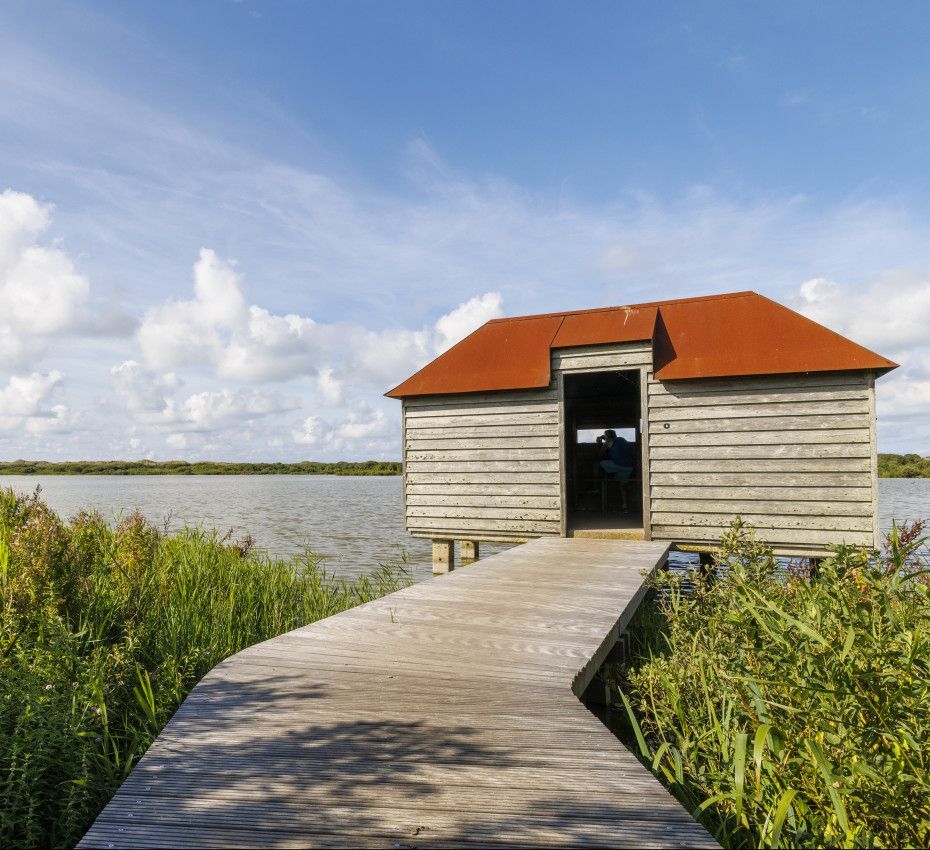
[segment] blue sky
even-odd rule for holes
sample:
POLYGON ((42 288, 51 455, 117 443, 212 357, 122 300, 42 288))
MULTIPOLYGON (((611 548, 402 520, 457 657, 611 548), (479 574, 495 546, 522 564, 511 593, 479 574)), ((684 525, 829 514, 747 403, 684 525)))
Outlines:
POLYGON ((929 5, 925 3, 330 3, 211 0, 151 3, 6 1, 0 4, 0 166, 0 307, 0 457, 169 457, 251 459, 399 457, 398 404, 381 399, 382 392, 488 317, 746 289, 761 291, 905 364, 880 384, 880 446, 930 453, 930 243, 927 146, 930 127, 929 5))

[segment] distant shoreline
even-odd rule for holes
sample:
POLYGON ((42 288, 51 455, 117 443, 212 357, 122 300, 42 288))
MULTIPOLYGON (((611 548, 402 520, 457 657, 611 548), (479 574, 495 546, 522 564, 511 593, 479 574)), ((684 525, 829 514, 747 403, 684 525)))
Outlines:
MULTIPOLYGON (((326 462, 304 461, 290 463, 270 462, 250 462, 125 461, 111 460, 57 462, 17 460, 13 461, 0 461, 0 475, 254 475, 325 475, 388 476, 401 475, 403 470, 401 461, 326 462)), ((899 455, 882 453, 878 455, 878 474, 880 478, 930 478, 930 459, 915 454, 899 455)))
POLYGON ((879 453, 878 458, 878 477, 883 478, 930 478, 930 457, 923 457, 917 453, 903 454, 879 453))
POLYGON ((334 475, 379 476, 401 475, 402 463, 378 461, 348 462, 343 461, 330 463, 307 461, 291 463, 247 463, 164 461, 73 461, 57 462, 16 460, 0 463, 0 475, 225 475, 334 475))

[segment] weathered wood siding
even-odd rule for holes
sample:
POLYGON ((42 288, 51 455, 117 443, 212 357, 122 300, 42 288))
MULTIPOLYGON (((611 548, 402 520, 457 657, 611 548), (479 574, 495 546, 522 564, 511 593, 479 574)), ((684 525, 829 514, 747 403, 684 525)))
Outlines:
POLYGON ((713 545, 738 513, 780 552, 814 553, 837 541, 871 546, 877 542, 877 480, 875 466, 874 379, 870 372, 666 382, 655 382, 652 373, 652 351, 648 343, 561 349, 552 352, 552 384, 543 390, 416 398, 404 400, 404 497, 407 530, 417 537, 515 541, 564 533, 563 424, 560 401, 565 374, 640 368, 643 380, 643 442, 649 459, 643 466, 645 537, 684 544, 713 545))
POLYGON ((560 373, 599 372, 645 367, 651 369, 652 363, 652 349, 649 341, 616 345, 591 346, 557 349, 552 352, 552 371, 554 376, 560 373))
POLYGON ((874 381, 868 372, 693 381, 649 382, 651 531, 653 539, 695 544, 716 542, 736 513, 757 528, 760 536, 783 552, 816 551, 831 543, 875 544, 877 497, 874 469, 874 381))
POLYGON ((404 404, 404 484, 406 529, 417 537, 515 541, 544 536, 558 536, 561 532, 560 475, 560 413, 555 381, 548 389, 542 390, 405 399, 404 404))

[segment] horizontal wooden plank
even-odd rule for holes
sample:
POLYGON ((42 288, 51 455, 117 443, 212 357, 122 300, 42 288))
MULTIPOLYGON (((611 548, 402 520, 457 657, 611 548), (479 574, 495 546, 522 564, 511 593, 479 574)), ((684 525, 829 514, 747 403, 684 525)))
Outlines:
POLYGON ((503 414, 518 416, 548 412, 558 412, 558 401, 553 399, 522 403, 520 404, 503 401, 496 404, 480 404, 460 405, 450 404, 442 406, 434 406, 422 408, 412 408, 405 410, 405 420, 409 422, 418 422, 424 419, 503 414))
POLYGON ((460 482, 448 483, 441 480, 431 483, 430 478, 441 478, 441 476, 427 475, 406 479, 405 490, 408 498, 436 496, 449 498, 454 500, 460 497, 482 499, 486 497, 519 498, 559 497, 560 487, 557 475, 550 475, 550 482, 537 482, 507 483, 500 481, 493 483, 466 483, 460 482))
POLYGON ((438 396, 411 397, 404 400, 404 410, 422 410, 432 408, 443 408, 451 406, 492 405, 516 405, 536 403, 540 401, 547 402, 557 401, 557 394, 555 390, 549 389, 533 389, 522 391, 507 391, 495 393, 454 394, 438 396))
POLYGON ((847 428, 869 428, 868 413, 852 414, 825 414, 799 416, 795 415, 725 418, 660 420, 650 421, 650 435, 665 433, 705 433, 822 430, 835 430, 847 428))
MULTIPOLYGON (((474 414, 461 414, 438 416, 426 416, 418 417, 415 421, 417 427, 442 428, 459 428, 465 426, 485 426, 527 424, 544 424, 558 426, 558 412, 555 410, 542 412, 520 412, 512 411, 496 413, 474 414)), ((408 428, 412 427, 414 420, 408 417, 405 421, 408 428)))
POLYGON ((460 491, 455 493, 445 494, 426 494, 408 493, 406 497, 406 503, 408 507, 426 506, 446 506, 450 507, 463 506, 517 508, 552 509, 558 510, 560 506, 560 499, 558 494, 546 496, 518 495, 475 495, 465 494, 460 491))
POLYGON ((475 472, 498 472, 535 471, 540 473, 551 472, 559 473, 559 462, 556 458, 549 460, 544 459, 532 460, 521 459, 503 460, 457 460, 453 459, 428 461, 424 460, 406 460, 404 468, 411 473, 436 472, 449 474, 475 472))
POLYGON ((559 434, 543 435, 525 435, 510 437, 495 436, 473 437, 462 437, 450 428, 448 437, 442 438, 425 439, 416 434, 406 433, 406 450, 432 450, 451 451, 467 449, 517 449, 538 448, 557 449, 559 445, 559 434))
POLYGON ((811 473, 820 472, 825 473, 870 471, 871 465, 868 458, 841 458, 836 457, 818 458, 746 458, 729 459, 712 457, 692 460, 677 459, 673 460, 655 459, 650 462, 650 473, 693 472, 699 473, 706 472, 711 473, 726 472, 749 473, 766 472, 811 473))
MULTIPOLYGON (((802 529, 855 531, 870 532, 872 527, 871 515, 864 517, 847 516, 743 513, 742 518, 756 529, 802 529)), ((675 526, 700 528, 710 526, 717 528, 728 527, 736 515, 732 513, 666 512, 653 510, 651 516, 653 525, 662 527, 675 526)))
POLYGON ((656 381, 650 374, 649 392, 652 396, 668 393, 773 392, 782 391, 795 391, 802 388, 823 389, 833 387, 860 387, 869 385, 868 375, 863 372, 846 372, 842 373, 813 373, 794 375, 779 375, 755 377, 741 377, 710 379, 695 379, 672 381, 656 381))
POLYGON ((651 364, 651 353, 647 351, 610 354, 568 355, 555 351, 552 357, 552 368, 554 372, 560 371, 564 373, 573 372, 599 371, 635 369, 651 364))
MULTIPOLYGON (((825 548, 830 545, 843 543, 851 545, 871 546, 872 542, 872 532, 810 530, 800 529, 779 529, 777 530, 759 530, 758 538, 774 546, 781 544, 810 544, 825 548)), ((710 527, 682 526, 666 526, 653 524, 652 531, 653 539, 680 542, 689 542, 706 541, 712 543, 719 542, 721 536, 728 530, 728 526, 710 527)))
POLYGON ((650 482, 652 486, 668 485, 685 486, 746 486, 751 487, 776 486, 784 488, 797 486, 804 487, 871 487, 872 478, 870 473, 854 472, 753 472, 749 473, 721 472, 712 473, 700 472, 659 472, 651 472, 650 482))
POLYGON ((406 428, 406 435, 408 439, 426 440, 435 439, 504 438, 514 438, 544 436, 554 436, 558 439, 559 429, 557 423, 547 424, 528 424, 524 423, 500 425, 470 426, 460 426, 436 428, 420 428, 416 422, 409 421, 406 428))
POLYGON ((454 530, 443 532, 437 532, 433 530, 417 530, 405 529, 411 538, 427 540, 444 539, 458 540, 463 539, 480 542, 487 542, 504 545, 513 545, 522 544, 543 537, 554 537, 559 536, 556 532, 543 535, 535 533, 508 533, 504 531, 489 532, 470 530, 454 530))
POLYGON ((733 486, 708 486, 705 477, 698 475, 696 483, 688 485, 664 485, 652 480, 651 493, 653 499, 682 499, 691 502, 703 499, 716 500, 730 500, 736 498, 743 500, 765 500, 818 501, 871 502, 872 494, 871 480, 859 486, 804 486, 795 484, 786 487, 783 483, 767 486, 741 485, 737 491, 733 486))
POLYGON ((854 443, 848 444, 826 443, 805 444, 798 442, 781 444, 752 444, 737 446, 650 446, 651 460, 738 459, 806 459, 851 458, 870 459, 871 451, 868 443, 854 443))
POLYGON ((558 519, 546 520, 492 519, 476 519, 407 517, 407 526, 408 530, 436 530, 459 531, 476 530, 522 532, 541 532, 560 533, 560 524, 558 519))
MULTIPOLYGON (((736 515, 779 515, 868 517, 872 519, 871 501, 836 501, 813 500, 804 501, 756 500, 745 498, 741 489, 728 491, 729 498, 653 498, 650 505, 654 516, 668 512, 683 514, 722 514, 731 518, 736 515)), ((795 494, 782 491, 778 494, 783 496, 788 500, 795 494)))
MULTIPOLYGON (((440 470, 416 471, 408 468, 405 472, 405 481, 408 486, 465 485, 493 485, 501 487, 508 485, 534 485, 559 486, 559 474, 557 470, 543 471, 537 469, 525 470, 512 470, 498 471, 483 469, 476 472, 451 472, 440 470)), ((501 489, 494 492, 507 492, 501 489)))
POLYGON ((691 420, 708 420, 783 417, 789 416, 796 418, 839 414, 868 416, 869 407, 867 398, 852 400, 833 400, 802 403, 794 402, 773 402, 761 404, 731 404, 704 406, 680 406, 668 408, 653 407, 650 403, 649 416, 651 427, 660 427, 664 421, 691 420))
POLYGON ((780 431, 737 431, 682 433, 662 429, 650 434, 650 445, 653 450, 660 447, 685 446, 699 447, 704 446, 722 446, 785 445, 796 444, 800 445, 831 444, 842 445, 870 443, 869 430, 866 426, 839 429, 780 431))
POLYGON ((652 345, 651 340, 631 340, 633 341, 602 343, 579 346, 562 346, 551 349, 554 355, 577 356, 583 356, 587 355, 594 356, 612 353, 621 353, 652 352, 652 345))
POLYGON ((533 462, 558 461, 560 450, 556 447, 536 447, 524 448, 447 448, 422 450, 418 448, 409 448, 405 456, 405 463, 411 467, 415 462, 432 461, 439 461, 450 464, 471 461, 492 462, 501 461, 513 466, 521 461, 533 462))
POLYGON ((771 393, 680 393, 670 392, 650 395, 649 407, 655 410, 667 408, 749 405, 790 404, 809 409, 809 405, 822 402, 857 400, 867 399, 869 390, 865 386, 857 388, 838 388, 823 390, 809 388, 791 392, 787 391, 771 393))
POLYGON ((408 522, 414 523, 417 517, 436 518, 479 519, 484 518, 526 520, 550 520, 555 522, 559 521, 560 512, 557 506, 553 508, 503 507, 485 507, 470 505, 441 506, 431 505, 408 505, 406 511, 408 522))

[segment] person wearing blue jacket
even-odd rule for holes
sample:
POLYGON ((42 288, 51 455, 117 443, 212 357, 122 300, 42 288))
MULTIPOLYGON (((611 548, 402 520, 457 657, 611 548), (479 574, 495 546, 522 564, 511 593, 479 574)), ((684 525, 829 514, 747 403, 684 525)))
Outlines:
POLYGON ((634 470, 633 451, 631 444, 624 437, 618 437, 614 429, 607 429, 602 436, 597 438, 597 442, 601 456, 600 467, 606 475, 621 483, 622 511, 628 510, 627 496, 625 483, 631 478, 634 470))

